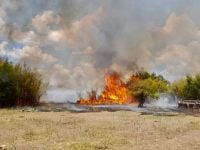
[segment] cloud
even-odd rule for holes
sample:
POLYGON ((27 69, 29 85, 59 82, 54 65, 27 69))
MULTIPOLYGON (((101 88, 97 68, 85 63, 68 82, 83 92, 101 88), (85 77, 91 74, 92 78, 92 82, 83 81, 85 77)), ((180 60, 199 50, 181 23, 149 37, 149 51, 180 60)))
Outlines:
POLYGON ((11 49, 13 50, 6 48, 8 47, 8 43, 6 41, 2 41, 4 42, 0 43, 0 57, 5 57, 11 59, 19 59, 20 55, 19 57, 20 53, 20 49, 11 49))
POLYGON ((175 13, 171 13, 167 19, 165 25, 161 27, 154 27, 154 29, 152 32, 152 38, 158 39, 158 42, 153 42, 158 45, 162 43, 164 44, 179 43, 183 43, 183 44, 189 41, 199 38, 197 33, 199 33, 199 29, 187 14, 177 15, 175 13))
POLYGON ((55 14, 53 11, 44 11, 43 14, 39 15, 36 15, 32 20, 32 24, 34 28, 35 28, 38 33, 44 33, 49 31, 51 27, 52 26, 54 25, 55 26, 59 24, 61 20, 60 16, 55 14))
POLYGON ((151 44, 148 48, 152 51, 153 57, 155 61, 154 62, 154 67, 161 73, 165 76, 169 78, 167 79, 174 80, 180 78, 186 75, 187 74, 193 74, 198 73, 198 67, 196 67, 200 65, 200 62, 197 56, 200 56, 200 52, 198 51, 199 47, 199 42, 200 38, 199 35, 199 31, 200 31, 197 25, 193 22, 189 16, 185 14, 179 15, 173 13, 171 14, 170 14, 166 21, 165 25, 161 27, 156 27, 150 32, 151 34, 151 41, 150 39, 151 44))
MULTIPOLYGON (((98 30, 95 23, 96 23, 98 19, 100 19, 102 11, 102 9, 100 8, 90 14, 85 15, 84 17, 79 20, 76 20, 69 25, 62 28, 58 30, 52 30, 49 34, 49 39, 55 42, 67 42, 69 45, 74 46, 80 46, 81 44, 83 45, 90 44, 90 39, 93 34, 97 35, 99 31, 98 30)), ((99 38, 97 37, 93 36, 95 37, 93 38, 99 38)))
POLYGON ((34 66, 38 66, 42 65, 46 63, 55 63, 57 60, 58 59, 49 54, 42 52, 42 50, 38 47, 33 47, 25 46, 21 51, 20 57, 20 61, 23 61, 28 63, 34 66))
POLYGON ((4 10, 0 9, 0 26, 1 30, 5 25, 5 23, 4 19, 6 16, 6 14, 4 10))
POLYGON ((160 69, 162 74, 166 76, 170 79, 172 80, 180 78, 188 74, 194 74, 199 73, 199 67, 200 63, 199 59, 200 53, 197 49, 199 49, 200 48, 200 44, 199 41, 195 41, 185 45, 172 45, 166 48, 165 51, 167 51, 167 53, 161 53, 157 59, 156 60, 157 67, 160 69))

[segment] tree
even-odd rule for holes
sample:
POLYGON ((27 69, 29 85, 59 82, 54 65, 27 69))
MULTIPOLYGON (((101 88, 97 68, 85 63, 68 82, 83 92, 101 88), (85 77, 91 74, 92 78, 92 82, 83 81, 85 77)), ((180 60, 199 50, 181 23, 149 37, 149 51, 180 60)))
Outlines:
POLYGON ((139 102, 139 106, 141 106, 142 107, 145 100, 148 97, 155 99, 157 99, 159 98, 159 94, 167 91, 168 90, 168 86, 169 82, 168 81, 164 79, 164 77, 160 75, 158 76, 154 73, 151 74, 147 72, 139 72, 137 73, 132 75, 128 82, 127 82, 129 89, 130 93, 131 91, 132 96, 136 98, 139 102))
POLYGON ((17 80, 14 66, 6 60, 0 60, 0 106, 10 106, 14 105, 15 101, 16 93, 16 86, 17 80))
POLYGON ((25 64, 23 65, 17 64, 13 64, 4 59, 0 59, 0 107, 8 107, 15 106, 20 105, 18 106, 31 105, 35 105, 39 104, 39 102, 40 98, 45 91, 45 86, 47 85, 42 82, 42 78, 41 76, 36 70, 32 69, 25 64))
POLYGON ((191 76, 189 75, 185 77, 187 78, 179 80, 174 82, 171 87, 171 91, 180 98, 182 99, 197 100, 200 98, 200 74, 195 75, 197 76, 191 76))
POLYGON ((161 81, 155 79, 147 78, 149 79, 141 80, 134 86, 133 85, 132 91, 133 95, 137 97, 138 96, 143 93, 145 97, 150 97, 156 99, 160 98, 159 97, 159 93, 162 93, 167 91, 167 85, 161 81))
POLYGON ((178 80, 172 83, 172 85, 170 87, 170 91, 174 94, 180 99, 184 99, 185 95, 185 88, 187 84, 187 81, 185 79, 182 79, 178 80))

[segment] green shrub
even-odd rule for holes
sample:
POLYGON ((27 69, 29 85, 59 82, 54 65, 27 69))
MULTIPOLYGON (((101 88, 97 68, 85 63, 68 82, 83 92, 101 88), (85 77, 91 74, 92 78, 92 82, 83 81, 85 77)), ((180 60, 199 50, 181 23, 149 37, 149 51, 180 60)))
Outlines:
POLYGON ((189 75, 184 79, 179 80, 174 82, 171 86, 171 91, 180 98, 182 99, 195 100, 199 100, 200 98, 200 74, 195 75, 197 76, 191 76, 189 75))
POLYGON ((42 78, 41 76, 36 70, 32 69, 25 64, 23 65, 18 64, 14 64, 3 59, 0 59, 0 107, 8 107, 17 106, 32 105, 30 106, 38 105, 39 103, 40 98, 44 92, 45 86, 42 82, 42 78))
POLYGON ((169 83, 164 77, 160 75, 156 75, 155 73, 149 74, 151 73, 140 71, 142 72, 138 72, 134 74, 133 74, 127 83, 129 88, 130 93, 131 91, 132 96, 136 98, 141 99, 141 97, 146 97, 144 98, 150 97, 148 98, 158 99, 160 93, 166 92, 168 91, 168 87, 169 83))

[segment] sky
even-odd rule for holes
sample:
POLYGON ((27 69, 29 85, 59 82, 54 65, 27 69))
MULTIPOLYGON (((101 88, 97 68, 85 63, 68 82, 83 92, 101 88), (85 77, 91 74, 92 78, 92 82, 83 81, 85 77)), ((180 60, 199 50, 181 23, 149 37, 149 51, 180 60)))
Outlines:
POLYGON ((0 0, 0 57, 6 57, 15 63, 26 63, 32 67, 37 68, 42 74, 44 78, 49 84, 50 89, 63 89, 69 90, 74 89, 79 90, 97 88, 103 86, 103 78, 106 72, 111 70, 120 72, 126 78, 133 72, 142 68, 151 72, 155 72, 162 75, 168 80, 173 81, 181 78, 188 74, 195 74, 199 72, 200 64, 200 0, 100 0, 18 0, 0 0))

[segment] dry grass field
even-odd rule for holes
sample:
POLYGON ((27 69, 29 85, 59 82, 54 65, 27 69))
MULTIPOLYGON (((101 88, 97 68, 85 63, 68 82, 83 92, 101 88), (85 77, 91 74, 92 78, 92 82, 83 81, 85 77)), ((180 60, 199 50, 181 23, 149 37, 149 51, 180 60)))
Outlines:
POLYGON ((156 115, 141 115, 141 113, 120 111, 116 112, 103 112, 81 113, 59 112, 23 112, 19 110, 14 110, 0 109, 0 145, 5 144, 8 150, 30 150, 34 149, 35 150, 39 149, 44 150, 95 150, 135 150, 153 150, 157 149, 162 150, 200 150, 200 117, 192 115, 177 114, 168 116, 156 115))

